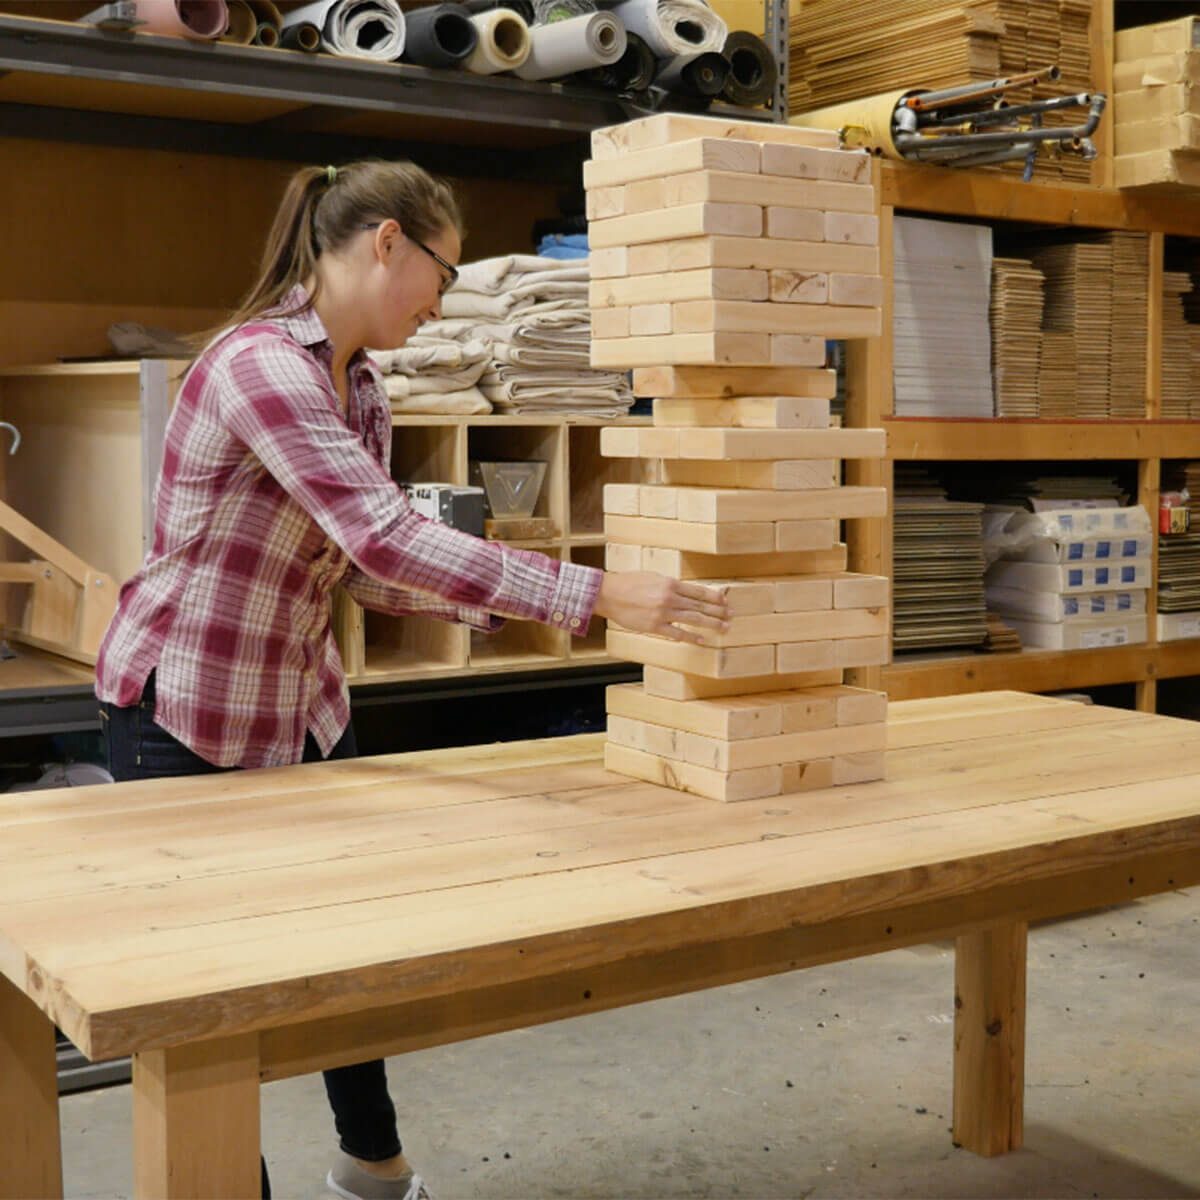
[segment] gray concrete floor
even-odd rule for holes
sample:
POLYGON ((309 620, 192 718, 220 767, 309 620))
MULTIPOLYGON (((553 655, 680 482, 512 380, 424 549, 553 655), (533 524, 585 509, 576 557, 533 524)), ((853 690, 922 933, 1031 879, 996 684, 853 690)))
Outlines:
MULTIPOLYGON (((1030 938, 1025 1148, 991 1161, 954 1148, 950 1141, 953 957, 950 944, 896 952, 414 1054, 388 1064, 407 1153, 428 1179, 435 1198, 650 1197, 1200 1197, 1200 892, 1199 888, 1037 927, 1030 938)), ((263 1096, 263 1137, 277 1197, 324 1200, 332 1128, 320 1079, 308 1077, 268 1085, 263 1096)), ((66 1193, 73 1198, 130 1195, 130 1092, 123 1087, 63 1099, 66 1193)))

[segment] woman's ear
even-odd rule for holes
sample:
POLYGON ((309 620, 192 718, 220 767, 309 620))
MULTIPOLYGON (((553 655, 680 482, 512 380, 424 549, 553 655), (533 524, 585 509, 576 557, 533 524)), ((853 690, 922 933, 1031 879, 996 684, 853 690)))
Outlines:
POLYGON ((386 262, 398 249, 403 239, 403 232, 398 222, 394 219, 389 218, 381 222, 377 230, 374 244, 377 257, 382 261, 386 262))

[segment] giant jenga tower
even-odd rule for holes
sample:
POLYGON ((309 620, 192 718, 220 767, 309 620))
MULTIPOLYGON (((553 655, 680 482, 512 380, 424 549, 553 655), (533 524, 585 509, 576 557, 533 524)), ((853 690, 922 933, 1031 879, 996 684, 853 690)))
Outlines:
POLYGON ((591 252, 592 364, 604 368, 635 368, 635 392, 654 397, 654 428, 610 427, 601 434, 604 455, 657 460, 654 484, 608 484, 604 493, 610 570, 648 570, 725 587, 733 615, 728 633, 705 632, 705 647, 609 627, 609 653, 645 665, 644 683, 609 688, 608 769, 724 801, 745 800, 882 777, 886 695, 843 686, 843 669, 883 664, 889 652, 888 579, 847 573, 838 520, 886 516, 885 489, 839 486, 841 460, 883 456, 884 431, 830 427, 834 372, 824 369, 825 339, 876 336, 881 332, 878 228, 869 157, 837 149, 836 135, 817 130, 666 114, 596 131, 585 172, 591 252))

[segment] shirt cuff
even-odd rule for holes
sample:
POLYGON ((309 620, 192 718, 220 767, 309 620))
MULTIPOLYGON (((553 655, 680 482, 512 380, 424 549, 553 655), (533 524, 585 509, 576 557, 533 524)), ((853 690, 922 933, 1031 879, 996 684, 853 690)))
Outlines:
POLYGON ((502 628, 506 623, 505 619, 483 609, 468 607, 459 607, 457 611, 457 618, 460 623, 474 629, 488 633, 494 632, 502 628))
POLYGON ((573 563, 562 563, 559 570, 555 588, 551 598, 547 621, 551 627, 567 629, 573 635, 582 637, 587 634, 604 573, 598 569, 573 563))

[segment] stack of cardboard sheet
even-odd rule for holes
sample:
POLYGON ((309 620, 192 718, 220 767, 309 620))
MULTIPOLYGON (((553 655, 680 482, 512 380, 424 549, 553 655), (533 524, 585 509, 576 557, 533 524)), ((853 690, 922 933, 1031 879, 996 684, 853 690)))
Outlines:
POLYGON ((983 646, 984 650, 991 653, 1020 651, 1022 647, 1020 638, 1015 629, 998 614, 989 611, 986 615, 987 634, 983 646))
POLYGON ((1041 356, 1044 276, 1029 260, 1014 258, 995 258, 993 262, 991 308, 992 353, 995 411, 997 417, 1035 418, 1039 415, 1038 396, 1038 377, 1041 356))
POLYGON ((992 267, 992 234, 988 226, 897 216, 894 222, 894 338, 893 345, 895 414, 907 416, 960 416, 991 417, 994 413, 990 355, 989 313, 992 267))
POLYGON ((983 581, 982 504, 948 501, 945 489, 922 468, 912 464, 897 464, 894 491, 893 594, 894 613, 893 642, 895 651, 980 647, 987 634, 983 581))
POLYGON ((884 431, 831 427, 834 372, 823 368, 826 338, 878 336, 881 322, 875 194, 867 156, 838 149, 836 135, 793 127, 664 114, 596 131, 584 176, 589 201, 593 366, 634 369, 634 392, 654 399, 654 428, 606 428, 600 443, 605 456, 654 460, 661 484, 609 484, 604 495, 607 566, 620 572, 649 570, 721 588, 732 611, 727 631, 702 630, 703 645, 609 625, 608 652, 645 665, 643 683, 609 689, 606 765, 612 770, 724 801, 744 800, 881 777, 887 700, 883 694, 843 686, 843 669, 881 665, 888 657, 888 579, 847 573, 839 520, 886 516, 884 487, 838 487, 840 460, 882 457, 884 431))
POLYGON ((1110 417, 1143 419, 1146 415, 1149 263, 1149 234, 1138 232, 1113 232, 1104 235, 1112 254, 1112 286, 1110 348, 1111 370, 1108 409, 1110 417))
POLYGON ((1186 318, 1184 296, 1192 290, 1192 278, 1186 271, 1163 271, 1162 377, 1162 417, 1174 419, 1186 419, 1195 414, 1192 409, 1196 405, 1195 384, 1200 378, 1193 371, 1193 330, 1200 326, 1189 326, 1186 318))
POLYGON ((1063 419, 1078 417, 1078 382, 1076 369, 1077 343, 1075 335, 1072 331, 1043 329, 1039 367, 1038 390, 1038 415, 1044 419, 1063 419))
POLYGON ((1116 33, 1114 76, 1114 179, 1117 187, 1168 190, 1200 186, 1200 17, 1188 16, 1171 21, 1124 30, 1116 33))
POLYGON ((1187 492, 1188 497, 1189 531, 1182 534, 1159 534, 1158 589, 1158 636, 1161 641, 1200 637, 1200 462, 1192 460, 1163 464, 1161 484, 1163 491, 1187 492))

